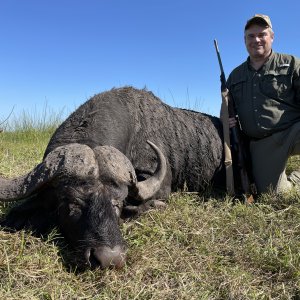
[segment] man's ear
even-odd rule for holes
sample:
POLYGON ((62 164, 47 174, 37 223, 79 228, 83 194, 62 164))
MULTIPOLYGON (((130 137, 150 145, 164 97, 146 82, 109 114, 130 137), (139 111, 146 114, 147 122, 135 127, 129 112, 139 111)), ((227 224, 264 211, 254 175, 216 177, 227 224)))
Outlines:
POLYGON ((269 27, 270 36, 272 40, 272 44, 273 43, 274 37, 274 31, 270 28, 269 27))

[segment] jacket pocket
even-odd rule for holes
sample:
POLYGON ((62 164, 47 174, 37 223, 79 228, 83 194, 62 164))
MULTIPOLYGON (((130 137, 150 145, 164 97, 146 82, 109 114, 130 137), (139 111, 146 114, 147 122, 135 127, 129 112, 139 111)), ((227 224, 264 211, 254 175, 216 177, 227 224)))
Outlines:
POLYGON ((288 69, 283 69, 279 70, 271 70, 266 72, 261 82, 261 91, 267 96, 274 99, 281 99, 279 100, 285 99, 285 98, 289 93, 289 92, 292 87, 292 83, 291 76, 288 71, 288 69))

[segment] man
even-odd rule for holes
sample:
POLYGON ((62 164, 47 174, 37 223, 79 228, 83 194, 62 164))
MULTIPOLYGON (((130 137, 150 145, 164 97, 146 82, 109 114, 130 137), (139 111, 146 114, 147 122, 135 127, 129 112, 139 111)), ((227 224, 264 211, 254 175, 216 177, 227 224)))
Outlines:
MULTIPOLYGON (((249 56, 245 62, 233 70, 228 79, 227 85, 233 100, 241 129, 250 138, 250 152, 252 160, 252 170, 258 192, 266 192, 271 188, 277 192, 283 191, 291 188, 293 184, 300 184, 300 171, 295 171, 287 177, 285 170, 288 157, 293 155, 300 154, 300 60, 294 56, 276 53, 272 49, 274 34, 270 18, 266 15, 256 14, 245 24, 244 39, 249 56)), ((231 127, 236 126, 236 120, 231 118, 229 123, 231 127)))

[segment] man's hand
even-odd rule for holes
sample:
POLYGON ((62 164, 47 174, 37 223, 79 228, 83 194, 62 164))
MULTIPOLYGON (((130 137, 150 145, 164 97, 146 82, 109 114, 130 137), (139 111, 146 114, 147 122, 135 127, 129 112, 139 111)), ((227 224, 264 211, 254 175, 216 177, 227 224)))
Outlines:
POLYGON ((232 128, 236 126, 237 124, 237 120, 234 118, 230 118, 228 119, 229 121, 229 128, 232 128))

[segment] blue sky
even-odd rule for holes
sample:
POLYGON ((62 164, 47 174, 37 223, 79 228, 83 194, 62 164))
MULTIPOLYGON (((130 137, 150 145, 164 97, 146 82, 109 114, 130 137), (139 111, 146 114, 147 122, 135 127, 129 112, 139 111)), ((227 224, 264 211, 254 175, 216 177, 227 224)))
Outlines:
POLYGON ((67 115, 94 94, 125 85, 132 85, 138 88, 146 87, 167 103, 173 106, 193 109, 218 116, 221 101, 220 97, 219 68, 213 44, 213 38, 218 40, 226 76, 236 66, 245 60, 247 56, 243 40, 243 30, 246 20, 256 13, 268 14, 271 18, 275 33, 274 50, 300 56, 299 22, 300 14, 300 1, 258 0, 229 0, 225 1, 167 0, 48 0, 0 0, 0 36, 1 40, 0 53, 0 121, 5 119, 13 107, 15 116, 24 111, 42 111, 46 105, 57 112, 62 111, 67 115))

